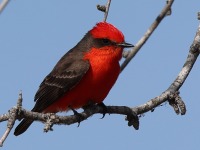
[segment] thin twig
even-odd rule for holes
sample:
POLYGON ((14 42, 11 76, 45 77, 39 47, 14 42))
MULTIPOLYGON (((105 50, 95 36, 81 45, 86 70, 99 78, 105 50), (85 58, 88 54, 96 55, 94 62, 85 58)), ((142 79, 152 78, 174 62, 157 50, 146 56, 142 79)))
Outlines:
POLYGON ((0 140, 0 147, 2 147, 4 142, 12 129, 17 118, 20 114, 22 107, 22 93, 20 90, 19 96, 17 102, 17 107, 15 107, 11 108, 8 112, 8 114, 3 114, 0 118, 0 122, 4 121, 5 119, 8 120, 7 125, 6 131, 5 132, 0 140))
MULTIPOLYGON (((174 81, 169 87, 166 91, 165 91, 159 96, 152 99, 146 103, 142 105, 132 108, 133 111, 137 114, 139 114, 144 113, 153 109, 170 99, 170 95, 173 94, 177 95, 176 94, 183 84, 188 76, 193 67, 193 66, 197 59, 199 55, 200 51, 200 26, 199 24, 196 35, 192 44, 191 45, 188 56, 185 63, 184 64, 182 69, 175 80, 174 81)), ((186 108, 181 108, 184 107, 185 107, 183 102, 180 96, 174 97, 175 101, 176 100, 178 99, 179 101, 177 104, 179 108, 182 115, 185 114, 186 108)))
POLYGON ((0 15, 8 3, 10 1, 8 0, 2 0, 2 2, 0 4, 0 15))
POLYGON ((0 147, 2 147, 4 142, 8 136, 11 130, 10 128, 7 128, 5 132, 0 140, 0 147))
POLYGON ((20 91, 17 103, 17 106, 18 114, 22 113, 21 112, 22 106, 23 97, 22 99, 22 91, 20 91))
POLYGON ((171 12, 171 7, 174 1, 175 0, 168 0, 165 6, 152 24, 141 39, 138 41, 134 48, 130 50, 130 51, 126 57, 125 61, 122 63, 121 68, 121 73, 128 64, 131 60, 137 53, 140 49, 146 42, 154 31, 158 26, 163 19, 167 14, 170 10, 171 12))
POLYGON ((111 0, 108 0, 108 1, 106 5, 106 9, 104 15, 104 20, 102 21, 106 22, 108 15, 111 2, 111 0))
POLYGON ((13 127, 15 122, 17 118, 17 110, 14 106, 13 108, 9 110, 9 118, 7 123, 7 127, 5 132, 0 140, 0 147, 2 147, 4 142, 8 136, 13 127))
POLYGON ((0 122, 7 121, 9 118, 9 114, 2 114, 0 117, 0 122))
POLYGON ((97 9, 100 11, 104 12, 104 16, 103 21, 106 22, 108 15, 111 2, 111 0, 108 0, 107 4, 105 5, 97 5, 97 9))

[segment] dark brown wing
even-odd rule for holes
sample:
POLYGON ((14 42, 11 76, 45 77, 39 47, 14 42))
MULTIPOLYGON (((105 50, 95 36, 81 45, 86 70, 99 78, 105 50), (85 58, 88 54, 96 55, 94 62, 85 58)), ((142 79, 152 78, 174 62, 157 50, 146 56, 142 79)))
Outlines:
POLYGON ((78 56, 72 57, 71 58, 69 53, 63 57, 57 64, 49 75, 44 79, 39 88, 35 96, 36 105, 35 106, 32 110, 33 111, 41 112, 53 103, 71 89, 79 83, 79 82, 88 70, 90 66, 89 62, 86 60, 79 59, 75 58, 78 56))
POLYGON ((39 89, 36 94, 34 99, 36 102, 35 107, 31 110, 34 111, 41 112, 49 106, 71 89, 79 83, 79 82, 86 73, 90 67, 90 64, 88 60, 83 60, 83 54, 88 51, 90 50, 93 45, 94 40, 90 34, 89 32, 88 32, 79 43, 62 57, 56 65, 50 74, 44 79, 39 88, 39 89))
MULTIPOLYGON (((50 74, 44 79, 39 88, 35 96, 36 105, 35 106, 32 110, 33 111, 40 112, 44 110, 46 108, 53 103, 66 92, 68 91, 78 84, 79 82, 88 70, 90 66, 88 61, 80 60, 82 59, 76 59, 80 56, 76 55, 76 57, 70 57, 71 53, 67 53, 57 64, 50 74)), ((32 124, 33 120, 25 119, 23 119, 23 120, 16 128, 14 133, 16 136, 21 134, 26 131, 31 124, 32 124)))
MULTIPOLYGON (((86 73, 89 70, 90 66, 89 62, 86 60, 82 60, 83 56, 83 52, 84 53, 90 50, 93 45, 93 39, 89 32, 88 32, 79 43, 62 57, 56 65, 52 71, 43 81, 40 85, 39 89, 35 95, 35 99, 36 103, 32 111, 41 112, 53 103, 59 98, 66 92, 67 92, 78 84, 82 78, 86 73)), ((31 124, 32 124, 33 120, 25 119, 23 119, 23 120, 16 128, 14 133, 16 136, 21 134, 26 131, 31 124)))

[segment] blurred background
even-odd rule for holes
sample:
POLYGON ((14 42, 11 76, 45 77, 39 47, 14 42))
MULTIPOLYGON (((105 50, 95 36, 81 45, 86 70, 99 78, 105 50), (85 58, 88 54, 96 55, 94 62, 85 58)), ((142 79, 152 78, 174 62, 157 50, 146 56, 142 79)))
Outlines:
MULTIPOLYGON (((34 106, 34 95, 43 79, 52 69, 58 60, 84 36, 86 32, 92 28, 96 23, 103 20, 104 15, 96 9, 96 4, 105 4, 107 0, 90 0, 86 1, 46 0, 38 1, 28 0, 16 0, 10 2, 0 16, 0 114, 5 113, 16 104, 20 89, 23 93, 23 107, 29 110, 34 106)), ((36 122, 22 135, 17 137, 13 136, 14 128, 4 144, 3 149, 16 149, 27 150, 46 149, 50 150, 61 149, 93 149, 97 150, 108 149, 148 149, 161 150, 177 149, 186 150, 190 149, 194 150, 200 148, 200 123, 199 119, 200 110, 198 104, 200 97, 199 92, 200 70, 199 72, 200 63, 198 59, 192 71, 181 89, 181 96, 185 102, 187 107, 187 112, 185 116, 178 116, 168 104, 162 106, 155 109, 153 113, 149 112, 140 118, 140 129, 137 131, 132 128, 127 126, 127 122, 124 121, 124 116, 118 115, 108 115, 103 119, 99 119, 102 115, 95 115, 84 121, 78 129, 76 124, 68 126, 60 125, 62 126, 54 125, 54 132, 43 133, 44 124, 36 122)), ((191 0, 189 1, 175 1, 172 8, 172 15, 165 18, 141 50, 126 68, 120 76, 117 82, 104 102, 107 105, 117 105, 136 106, 145 103, 146 101, 159 95, 172 83, 181 69, 186 59, 191 44, 195 35, 199 22, 197 19, 197 12, 200 11, 200 0, 191 0)), ((163 0, 146 1, 142 0, 138 1, 126 0, 124 1, 112 1, 107 21, 113 24, 123 32, 127 42, 134 44, 140 39, 154 20, 164 6, 167 1, 163 0)), ((5 132, 6 126, 6 122, 0 124, 0 137, 5 132)))

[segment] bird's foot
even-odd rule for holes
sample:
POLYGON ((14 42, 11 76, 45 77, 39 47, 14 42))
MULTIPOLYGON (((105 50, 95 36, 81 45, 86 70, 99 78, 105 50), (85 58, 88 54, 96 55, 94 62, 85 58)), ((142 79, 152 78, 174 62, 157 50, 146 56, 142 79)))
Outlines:
POLYGON ((74 109, 70 107, 69 108, 73 111, 74 115, 78 118, 78 122, 77 120, 78 124, 77 128, 78 127, 80 126, 80 122, 84 120, 85 119, 83 115, 79 113, 74 109))
POLYGON ((97 105, 101 107, 102 107, 103 111, 103 113, 101 114, 103 114, 102 118, 99 119, 103 119, 104 118, 106 113, 108 113, 108 110, 106 105, 102 102, 98 104, 97 105))

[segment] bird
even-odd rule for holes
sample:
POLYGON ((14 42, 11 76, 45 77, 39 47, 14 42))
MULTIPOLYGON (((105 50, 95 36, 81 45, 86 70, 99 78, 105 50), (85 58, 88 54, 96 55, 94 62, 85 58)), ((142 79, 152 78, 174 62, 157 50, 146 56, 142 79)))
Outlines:
MULTIPOLYGON (((119 62, 122 57, 123 49, 129 47, 133 47, 133 45, 126 42, 123 33, 113 25, 107 22, 98 22, 92 29, 88 31, 82 39, 60 59, 52 70, 44 79, 41 83, 38 90, 35 95, 34 99, 35 105, 31 111, 35 112, 46 113, 54 113, 72 110, 74 111, 80 108, 82 108, 90 104, 102 104, 105 106, 103 102, 104 100, 115 83, 120 73, 120 66, 119 62)), ((16 128, 13 135, 17 136, 25 132, 34 121, 31 119, 24 118, 16 128)))

